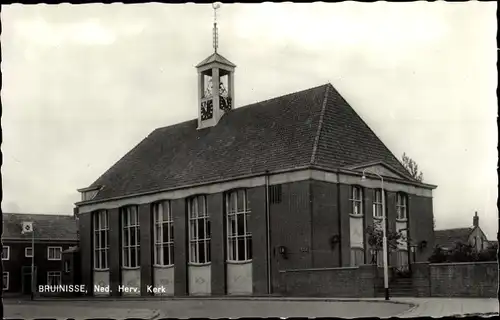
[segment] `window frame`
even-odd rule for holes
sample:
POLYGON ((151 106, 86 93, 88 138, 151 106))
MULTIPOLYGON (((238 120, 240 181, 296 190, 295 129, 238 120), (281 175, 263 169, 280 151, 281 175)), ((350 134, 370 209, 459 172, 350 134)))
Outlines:
POLYGON ((174 227, 171 201, 166 200, 158 202, 152 204, 153 224, 153 239, 154 245, 153 266, 162 267, 170 267, 174 265, 174 227), (165 243, 164 239, 165 226, 167 229, 167 240, 165 243), (167 249, 167 261, 165 261, 165 249, 167 249), (160 218, 160 213, 161 215, 161 221, 160 218), (167 217, 165 218, 165 213, 167 217))
POLYGON ((373 204, 373 218, 376 219, 383 219, 384 214, 383 209, 383 203, 384 191, 383 193, 382 189, 375 189, 374 191, 373 204), (377 195, 380 195, 380 199, 377 199, 377 195), (377 212, 380 211, 380 215, 377 215, 377 212))
POLYGON ((25 247, 25 258, 33 258, 33 247, 31 246, 29 247, 25 247), (28 255, 28 250, 31 250, 31 255, 28 255))
POLYGON ((252 234, 249 230, 249 224, 251 213, 251 207, 247 190, 245 189, 238 189, 225 193, 226 238, 226 262, 241 263, 251 262, 253 258, 252 238, 252 234), (240 240, 243 244, 243 256, 240 255, 240 240), (242 222, 243 222, 242 234, 240 231, 238 221, 242 222), (241 221, 238 218, 238 216, 243 216, 241 221), (239 197, 243 198, 241 203, 239 197), (234 221, 234 228, 232 222, 232 221, 234 221))
POLYGON ((211 236, 210 219, 208 211, 207 195, 196 195, 188 199, 188 213, 189 255, 189 264, 194 265, 205 265, 211 263, 211 236), (204 238, 199 238, 200 230, 200 221, 203 226, 204 238), (200 254, 201 244, 203 244, 204 259, 200 259, 200 254), (203 212, 199 212, 201 207, 203 212), (199 200, 201 200, 201 205, 199 204, 199 200))
POLYGON ((137 205, 132 205, 130 206, 123 207, 120 209, 121 217, 121 249, 122 256, 121 263, 121 267, 125 269, 133 269, 140 268, 140 234, 139 213, 139 209, 137 205), (132 264, 132 252, 135 257, 135 264, 132 264), (132 243, 132 232, 133 232, 135 241, 136 242, 132 243), (135 216, 135 222, 136 223, 132 224, 132 217, 135 216), (129 232, 124 232, 127 230, 129 232), (127 234, 127 237, 124 235, 127 234), (127 217, 126 219, 123 217, 127 217))
POLYGON ((2 261, 6 261, 10 260, 10 246, 6 245, 3 245, 2 250, 2 261), (5 258, 3 254, 5 248, 6 250, 7 248, 7 254, 5 258))
POLYGON ((396 195, 396 219, 399 221, 406 221, 408 218, 408 195, 404 193, 400 192, 399 191, 396 195), (404 212, 404 217, 401 217, 401 212, 404 212), (400 210, 403 209, 405 210, 400 210))
POLYGON ((363 196, 364 196, 363 188, 361 186, 357 185, 351 185, 350 191, 350 196, 349 200, 351 205, 350 211, 351 209, 350 215, 356 217, 362 217, 364 214, 363 196), (358 213, 355 213, 355 209, 358 205, 359 207, 358 213), (356 198, 356 192, 357 190, 357 194, 358 198, 356 198))
POLYGON ((93 211, 93 270, 100 271, 105 271, 109 270, 109 212, 106 210, 93 211), (104 254, 104 262, 102 259, 102 254, 104 254), (99 243, 95 240, 99 239, 99 243))
MULTIPOLYGON (((52 261, 61 261, 62 259, 62 247, 60 246, 48 246, 47 249, 47 260, 52 261), (51 249, 53 250, 58 250, 59 252, 59 258, 55 257, 53 258, 52 259, 50 255, 51 249)), ((54 256, 56 256, 55 253, 54 256)), ((58 251, 54 251, 56 252, 58 251)))
POLYGON ((5 281, 6 285, 5 287, 4 285, 4 280, 3 283, 3 291, 8 291, 10 286, 10 273, 7 271, 3 271, 3 281, 6 276, 7 281, 5 281))
POLYGON ((55 286, 62 285, 62 276, 61 271, 47 271, 47 285, 55 286), (55 277, 59 279, 58 284, 51 284, 50 282, 50 278, 53 277, 51 278, 55 277))

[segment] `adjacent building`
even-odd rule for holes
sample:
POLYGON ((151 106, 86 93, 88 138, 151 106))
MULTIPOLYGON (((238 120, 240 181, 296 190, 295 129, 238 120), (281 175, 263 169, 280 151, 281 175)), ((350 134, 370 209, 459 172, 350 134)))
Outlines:
MULTIPOLYGON (((458 243, 468 244, 474 247, 477 251, 481 251, 487 248, 491 244, 482 230, 479 225, 479 217, 476 211, 473 220, 472 227, 462 228, 458 228, 438 230, 435 231, 435 235, 436 245, 445 250, 450 250, 458 243)), ((492 245, 495 242, 491 242, 492 245)))
POLYGON ((382 196, 386 201, 387 226, 391 230, 401 230, 408 239, 390 259, 391 266, 408 264, 409 260, 426 261, 434 245, 432 192, 435 186, 419 182, 412 178, 399 161, 330 83, 245 106, 238 106, 235 94, 235 65, 219 53, 215 52, 196 66, 198 102, 198 113, 196 119, 156 129, 88 187, 80 189, 82 199, 76 205, 75 212, 79 218, 81 269, 81 280, 97 295, 260 295, 277 293, 280 283, 279 270, 315 268, 352 267, 370 263, 372 252, 367 243, 365 228, 382 218, 382 196), (152 292, 148 286, 163 288, 162 292, 152 292))
POLYGON ((3 213, 3 233, 2 237, 3 249, 2 253, 3 273, 3 289, 6 294, 31 294, 32 263, 34 254, 34 263, 35 285, 61 285, 64 271, 62 266, 62 252, 71 247, 77 245, 77 226, 76 219, 71 215, 32 214, 3 213), (23 233, 22 226, 26 222, 31 222, 35 233, 23 233))

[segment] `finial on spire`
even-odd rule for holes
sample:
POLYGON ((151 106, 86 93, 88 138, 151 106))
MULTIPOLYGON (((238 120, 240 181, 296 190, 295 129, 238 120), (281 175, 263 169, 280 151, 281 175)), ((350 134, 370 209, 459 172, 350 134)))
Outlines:
POLYGON ((217 11, 220 7, 220 3, 216 2, 215 1, 212 5, 212 6, 214 10, 214 18, 213 37, 213 46, 216 53, 217 53, 218 43, 218 38, 217 19, 217 11))

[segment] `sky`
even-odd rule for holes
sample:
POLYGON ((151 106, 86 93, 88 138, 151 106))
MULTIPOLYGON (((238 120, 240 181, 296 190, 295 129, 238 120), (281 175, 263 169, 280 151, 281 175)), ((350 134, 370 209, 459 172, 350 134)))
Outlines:
MULTIPOLYGON (((321 85, 330 81, 398 158, 405 152, 417 162, 426 182, 437 185, 433 202, 437 229, 471 226, 474 212, 478 211, 481 227, 489 238, 495 238, 498 226, 497 193, 497 133, 496 2, 448 2, 370 3, 343 2, 303 4, 224 4, 218 12, 219 52, 238 66, 235 75, 236 107, 321 85)), ((2 6, 2 60, 3 195, 2 210, 7 212, 72 214, 74 203, 81 199, 76 189, 88 186, 154 129, 197 118, 197 74, 194 66, 213 52, 212 39, 213 10, 210 5, 150 3, 133 5, 115 4, 2 6)))

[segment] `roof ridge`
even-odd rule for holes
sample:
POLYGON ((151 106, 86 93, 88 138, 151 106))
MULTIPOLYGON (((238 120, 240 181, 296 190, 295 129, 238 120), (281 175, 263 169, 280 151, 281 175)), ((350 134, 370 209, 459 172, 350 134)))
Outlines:
MULTIPOLYGON (((231 112, 235 112, 238 110, 244 109, 245 108, 254 106, 258 104, 267 103, 273 100, 281 99, 289 96, 299 94, 318 89, 322 87, 328 86, 330 85, 331 87, 331 84, 323 84, 321 85, 317 85, 317 86, 299 90, 294 92, 288 93, 263 100, 262 100, 248 104, 245 105, 231 110, 231 112)), ((197 121, 198 118, 193 118, 188 120, 187 120, 177 123, 161 127, 155 128, 152 132, 163 129, 176 126, 178 125, 185 124, 192 121, 197 121)))
POLYGON ((313 146, 313 147, 310 164, 314 164, 316 156, 318 146, 322 128, 323 126, 324 117, 326 106, 328 99, 328 97, 330 85, 326 85, 326 87, 323 100, 318 127, 313 146))

